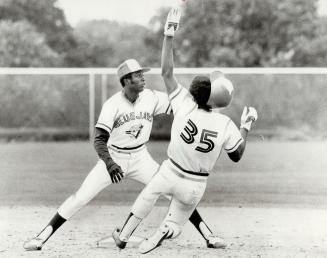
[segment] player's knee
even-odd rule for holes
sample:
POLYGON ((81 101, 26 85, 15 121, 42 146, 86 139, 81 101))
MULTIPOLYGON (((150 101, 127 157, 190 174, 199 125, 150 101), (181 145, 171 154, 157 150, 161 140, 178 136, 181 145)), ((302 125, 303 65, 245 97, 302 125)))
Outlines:
POLYGON ((181 226, 176 223, 175 223, 171 221, 166 221, 161 225, 162 229, 162 230, 166 230, 168 228, 167 238, 175 238, 181 234, 181 226))
POLYGON ((167 194, 164 194, 164 197, 168 200, 170 201, 172 198, 172 196, 167 194))
POLYGON ((73 216, 73 215, 85 205, 85 201, 77 197, 75 193, 66 199, 62 205, 58 208, 58 212, 63 218, 68 219, 73 216))
POLYGON ((157 199, 158 198, 152 197, 154 196, 150 196, 146 198, 138 198, 132 207, 131 212, 140 218, 145 218, 150 212, 153 208, 157 199))
POLYGON ((72 201, 73 199, 74 205, 78 208, 80 208, 86 205, 89 201, 89 200, 81 195, 77 192, 78 193, 74 193, 71 197, 72 201))

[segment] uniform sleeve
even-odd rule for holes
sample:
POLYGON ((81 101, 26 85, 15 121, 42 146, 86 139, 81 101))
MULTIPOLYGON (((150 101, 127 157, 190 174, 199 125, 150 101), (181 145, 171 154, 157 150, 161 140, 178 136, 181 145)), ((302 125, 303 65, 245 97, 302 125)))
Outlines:
POLYGON ((183 85, 178 84, 178 86, 169 96, 170 101, 174 115, 185 115, 189 113, 194 109, 197 108, 197 105, 193 99, 193 98, 187 89, 182 86, 183 85))
POLYGON ((95 127, 104 129, 105 130, 110 133, 111 133, 112 129, 113 129, 115 117, 117 112, 117 105, 114 104, 114 100, 113 102, 112 99, 108 99, 103 105, 97 122, 95 126, 95 127))
POLYGON ((226 136, 224 144, 224 148, 227 153, 230 153, 235 151, 240 145, 244 141, 239 130, 235 124, 232 120, 229 120, 227 125, 226 128, 225 134, 226 136))
POLYGON ((168 114, 170 114, 171 110, 171 107, 169 99, 167 93, 154 90, 153 91, 153 92, 155 96, 156 100, 156 104, 154 110, 154 115, 163 114, 163 113, 168 114))

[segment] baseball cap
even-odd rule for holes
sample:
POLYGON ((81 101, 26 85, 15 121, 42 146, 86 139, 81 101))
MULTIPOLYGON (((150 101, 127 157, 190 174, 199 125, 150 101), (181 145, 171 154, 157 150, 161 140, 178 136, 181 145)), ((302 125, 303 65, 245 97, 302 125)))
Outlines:
POLYGON ((117 70, 117 74, 120 80, 123 76, 124 76, 130 73, 138 71, 142 71, 145 72, 150 71, 150 68, 146 67, 142 68, 138 62, 134 59, 128 59, 118 66, 117 70))

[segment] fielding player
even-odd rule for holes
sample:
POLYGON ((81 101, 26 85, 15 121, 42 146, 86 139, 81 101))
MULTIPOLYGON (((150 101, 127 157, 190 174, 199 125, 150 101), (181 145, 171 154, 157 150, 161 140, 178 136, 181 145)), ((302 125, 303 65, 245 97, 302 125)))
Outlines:
MULTIPOLYGON (((129 178, 142 183, 146 185, 158 170, 159 166, 157 162, 153 159, 147 150, 145 144, 149 139, 153 121, 153 116, 163 113, 170 113, 171 109, 167 93, 145 89, 145 81, 143 73, 149 71, 149 68, 142 68, 137 61, 133 59, 129 59, 122 63, 118 68, 118 75, 123 89, 114 95, 105 102, 103 106, 95 128, 94 146, 99 158, 98 162, 90 172, 77 192, 70 196, 59 208, 57 212, 46 227, 34 238, 26 242, 23 247, 27 250, 41 250, 42 246, 59 227, 92 199, 103 189, 112 183, 118 183, 124 178, 129 178)), ((213 235, 208 227, 202 220, 198 212, 195 210, 190 219, 205 239, 208 247, 216 248, 221 246, 219 238, 213 235)))
MULTIPOLYGON (((230 159, 236 162, 240 160, 245 148, 247 135, 253 121, 257 120, 257 113, 255 109, 245 107, 241 119, 240 131, 231 119, 224 115, 213 112, 208 104, 209 98, 217 106, 222 106, 221 97, 222 92, 231 95, 233 90, 231 82, 221 73, 217 72, 213 73, 210 80, 207 76, 196 76, 192 82, 189 91, 176 82, 173 72, 173 36, 178 27, 181 10, 173 8, 169 13, 165 27, 165 35, 162 53, 162 73, 169 96, 174 116, 171 132, 171 141, 168 148, 168 159, 163 162, 158 172, 140 194, 132 207, 131 212, 122 229, 113 232, 113 237, 117 246, 121 248, 125 247, 125 243, 143 218, 147 216, 152 209, 156 201, 161 194, 167 194, 172 195, 171 203, 167 214, 159 228, 152 236, 141 243, 139 249, 140 253, 146 253, 157 247, 164 239, 177 237, 181 232, 181 228, 189 218, 203 196, 206 186, 208 176, 220 154, 222 147, 227 152, 230 159), (215 90, 214 87, 223 87, 215 90)), ((224 105, 229 104, 231 98, 230 98, 224 105)))

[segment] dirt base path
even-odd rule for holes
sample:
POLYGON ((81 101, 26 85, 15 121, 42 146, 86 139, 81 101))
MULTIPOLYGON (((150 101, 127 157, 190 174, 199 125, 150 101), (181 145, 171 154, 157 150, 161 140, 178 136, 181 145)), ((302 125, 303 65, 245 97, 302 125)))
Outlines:
MULTIPOLYGON (((42 229, 56 211, 56 207, 30 206, 9 207, 5 206, 0 207, 0 257, 134 257, 259 257, 327 257, 327 210, 323 209, 258 208, 208 207, 200 207, 200 212, 214 231, 224 237, 228 244, 226 250, 217 250, 207 249, 203 240, 191 224, 187 223, 182 234, 177 239, 164 241, 162 246, 146 255, 139 255, 136 244, 129 244, 124 250, 120 251, 111 243, 107 243, 100 247, 96 247, 96 241, 110 234, 116 225, 122 225, 129 212, 129 206, 103 206, 89 205, 82 210, 61 228, 55 234, 46 244, 40 252, 26 252, 22 247, 24 241, 33 236, 42 229)), ((134 235, 146 237, 153 232, 165 214, 166 207, 156 207, 149 217, 143 221, 141 225, 134 235)))

